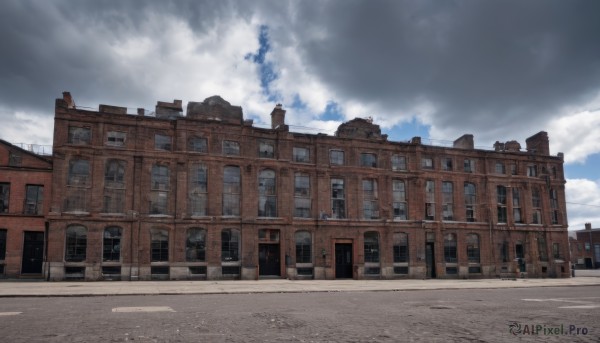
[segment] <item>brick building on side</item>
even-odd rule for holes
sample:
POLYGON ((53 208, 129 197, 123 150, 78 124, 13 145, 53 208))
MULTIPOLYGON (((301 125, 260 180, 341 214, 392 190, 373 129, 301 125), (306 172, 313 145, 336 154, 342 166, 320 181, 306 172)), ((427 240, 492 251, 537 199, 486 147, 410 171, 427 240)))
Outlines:
POLYGON ((578 269, 595 269, 600 268, 600 228, 593 228, 591 223, 585 223, 585 229, 574 231, 575 237, 570 237, 571 261, 578 269))
POLYGON ((270 277, 329 279, 340 278, 477 278, 519 274, 528 277, 568 277, 570 273, 562 155, 550 156, 547 133, 541 132, 527 139, 527 152, 516 142, 496 143, 493 150, 474 149, 473 135, 463 135, 450 147, 425 145, 418 136, 407 142, 391 142, 370 119, 355 119, 341 125, 334 136, 290 132, 280 104, 273 108, 271 129, 255 127, 251 120, 244 120, 241 107, 234 106, 217 96, 189 103, 184 117, 181 101, 159 102, 151 115, 142 109, 130 115, 124 107, 101 105, 98 111, 78 109, 68 92, 55 101, 53 197, 49 215, 49 280, 60 280, 72 278, 138 280, 161 279, 254 279, 270 277))
POLYGON ((43 277, 44 264, 45 218, 50 202, 50 191, 52 176, 52 164, 50 156, 41 156, 21 148, 3 140, 0 140, 0 277, 17 278, 43 277))

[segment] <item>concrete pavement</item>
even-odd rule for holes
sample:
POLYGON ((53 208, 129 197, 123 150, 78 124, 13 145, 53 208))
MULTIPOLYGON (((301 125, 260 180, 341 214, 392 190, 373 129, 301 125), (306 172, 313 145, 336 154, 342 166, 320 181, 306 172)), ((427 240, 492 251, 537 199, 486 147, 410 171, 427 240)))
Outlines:
POLYGON ((241 281, 109 281, 87 282, 38 282, 8 281, 0 282, 0 297, 103 296, 134 295, 211 294, 272 293, 338 292, 377 291, 404 291, 427 290, 516 288, 541 287, 587 286, 600 286, 600 277, 594 277, 599 273, 594 273, 590 276, 586 277, 581 276, 563 279, 521 279, 511 280, 489 279, 449 280, 438 279, 424 280, 300 280, 274 279, 250 281, 245 280, 241 281))

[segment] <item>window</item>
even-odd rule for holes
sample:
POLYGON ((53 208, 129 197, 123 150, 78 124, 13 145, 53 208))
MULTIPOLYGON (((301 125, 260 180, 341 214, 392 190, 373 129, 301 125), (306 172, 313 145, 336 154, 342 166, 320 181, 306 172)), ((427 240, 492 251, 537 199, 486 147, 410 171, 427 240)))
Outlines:
POLYGON ((207 187, 207 168, 204 164, 198 163, 194 163, 190 165, 190 177, 188 190, 189 198, 189 212, 191 216, 207 216, 207 211, 208 196, 207 187))
POLYGON ((518 168, 516 163, 512 163, 510 166, 511 170, 511 175, 517 175, 518 173, 518 168))
POLYGON ((88 160, 78 159, 74 159, 69 162, 68 180, 67 184, 70 186, 89 186, 89 182, 90 164, 88 160))
POLYGON ((476 205, 477 201, 476 192, 476 187, 474 183, 465 182, 464 185, 465 204, 466 218, 466 222, 476 222, 476 205))
POLYGON ((379 262, 379 247, 378 232, 366 232, 364 235, 364 258, 366 263, 371 262, 375 263, 379 262))
POLYGON ((9 152, 9 158, 8 165, 10 166, 17 167, 21 166, 22 160, 22 159, 21 155, 13 152, 9 152))
POLYGON ((541 261, 548 261, 547 248, 546 237, 545 233, 539 233, 537 238, 539 259, 541 261))
POLYGON ((378 196, 377 181, 373 179, 362 180, 363 192, 363 219, 379 219, 378 200, 378 196))
POLYGON ((471 159, 465 159, 464 162, 464 172, 470 173, 474 173, 475 171, 475 161, 471 159))
POLYGON ((506 188, 507 187, 498 185, 497 188, 497 217, 498 223, 506 223, 507 221, 507 209, 506 204, 507 206, 506 193, 506 188))
POLYGON ((186 249, 186 261, 191 262, 201 261, 205 261, 206 249, 206 230, 199 228, 192 228, 187 230, 186 249))
POLYGON ((5 229, 0 229, 0 260, 5 260, 6 254, 7 233, 7 230, 5 229))
POLYGON ((450 221, 454 219, 453 214, 453 182, 442 182, 442 200, 443 220, 448 220, 450 221))
POLYGON ((81 127, 69 126, 68 131, 68 144, 76 144, 85 145, 90 144, 91 140, 91 129, 88 127, 81 127))
POLYGON ((107 140, 105 144, 108 146, 119 147, 121 147, 125 146, 126 137, 126 133, 125 132, 113 131, 108 131, 107 134, 107 140))
POLYGON ((103 212, 108 213, 123 213, 125 205, 125 185, 124 178, 126 165, 126 161, 116 160, 108 160, 105 167, 104 200, 104 205, 103 212))
POLYGON ((116 261, 120 261, 121 242, 122 234, 122 229, 116 226, 106 227, 104 231, 103 242, 103 262, 116 261))
POLYGON ((164 229, 151 229, 151 262, 169 262, 169 232, 164 229))
POLYGON ((225 216, 240 216, 240 205, 241 183, 240 168, 236 166, 227 166, 224 168, 223 189, 223 205, 222 214, 225 216))
POLYGON ((591 246, 590 242, 585 242, 585 251, 589 252, 591 250, 591 246))
POLYGON ((408 239, 408 235, 405 233, 393 233, 393 263, 401 263, 408 262, 409 260, 408 239))
POLYGON ((498 160, 495 164, 495 173, 498 174, 505 174, 505 166, 503 162, 499 161, 498 160))
POLYGON ((150 214, 159 214, 163 215, 168 213, 168 206, 170 183, 170 175, 169 168, 166 166, 156 164, 152 166, 150 204, 150 214))
POLYGON ((457 261, 457 246, 456 235, 451 233, 447 233, 449 234, 444 235, 444 259, 446 263, 456 263, 457 261))
POLYGON ((475 234, 468 234, 466 238, 467 249, 467 253, 468 261, 471 263, 480 263, 480 252, 479 239, 479 235, 475 234))
POLYGON ((361 153, 360 160, 360 165, 364 167, 377 167, 377 157, 375 154, 371 153, 361 153))
POLYGON ((333 178, 331 181, 331 198, 332 214, 332 218, 337 219, 341 219, 345 218, 345 192, 344 181, 343 179, 333 178))
POLYGON ((65 262, 81 262, 86 260, 87 233, 87 229, 83 226, 79 225, 72 225, 67 228, 66 233, 66 237, 65 262))
POLYGON ((236 155, 234 156, 240 155, 240 147, 238 142, 234 141, 225 140, 224 142, 223 140, 223 154, 226 155, 236 155))
POLYGON ((258 217, 277 217, 277 199, 276 178, 274 170, 264 170, 259 173, 258 186, 259 197, 258 212, 258 217))
POLYGON ((539 188, 535 187, 532 190, 532 223, 535 224, 540 224, 542 223, 541 214, 541 203, 540 192, 539 188))
POLYGON ((393 180, 393 213, 394 219, 399 220, 407 220, 408 218, 407 212, 406 191, 405 185, 404 181, 398 180, 393 180))
POLYGON ((559 259, 561 258, 560 253, 559 243, 553 243, 553 258, 555 259, 559 259))
POLYGON ((433 159, 429 157, 425 157, 421 158, 421 168, 424 169, 434 169, 433 163, 433 159))
POLYGON ((171 140, 172 140, 170 136, 162 134, 155 134, 155 148, 156 150, 160 150, 171 151, 172 149, 172 144, 171 140))
POLYGON ((309 149, 307 148, 297 147, 293 147, 293 161, 298 162, 306 163, 310 162, 310 158, 309 149))
POLYGON ((395 171, 403 171, 407 170, 407 167, 406 158, 407 157, 395 154, 391 157, 392 170, 395 171))
POLYGON ((435 220, 435 188, 434 181, 430 180, 427 180, 425 186, 425 220, 435 220))
POLYGON ((39 185, 26 185, 25 203, 23 209, 23 214, 34 215, 43 215, 43 191, 44 187, 39 185))
POLYGON ((521 211, 520 190, 519 188, 515 187, 513 188, 512 189, 512 196, 513 214, 513 218, 515 223, 523 223, 521 211))
POLYGON ((500 254, 501 252, 501 258, 502 262, 508 262, 510 261, 509 252, 509 244, 507 241, 503 241, 501 245, 500 254))
POLYGON ((558 195, 556 189, 550 189, 550 193, 551 211, 551 216, 552 224, 558 224, 559 222, 558 198, 558 195))
POLYGON ((230 262, 239 261, 240 239, 240 234, 238 230, 232 229, 224 229, 221 233, 221 260, 224 262, 230 262))
POLYGON ((537 165, 528 165, 527 168, 527 176, 532 177, 536 177, 537 175, 537 165))
POLYGON ((344 151, 338 150, 330 150, 330 164, 333 165, 344 165, 344 151))
POLYGON ((522 242, 521 241, 517 241, 515 245, 515 258, 520 259, 524 259, 525 257, 524 246, 522 242))
POLYGON ((207 139, 205 138, 197 137, 193 137, 188 140, 188 151, 193 152, 207 153, 208 152, 207 139))
POLYGON ((299 231, 295 233, 296 253, 296 263, 312 263, 312 247, 311 236, 310 232, 304 231, 299 231))
POLYGON ((9 209, 10 189, 10 183, 0 183, 0 213, 9 213, 9 209))
POLYGON ((300 173, 295 173, 294 190, 294 217, 305 218, 309 218, 310 216, 311 203, 310 192, 310 178, 308 174, 300 173))
POLYGON ((275 143, 273 141, 269 140, 262 140, 260 141, 259 142, 259 157, 264 158, 274 158, 275 147, 275 143))
POLYGON ((442 170, 447 171, 452 171, 453 169, 453 159, 448 157, 442 159, 442 170))

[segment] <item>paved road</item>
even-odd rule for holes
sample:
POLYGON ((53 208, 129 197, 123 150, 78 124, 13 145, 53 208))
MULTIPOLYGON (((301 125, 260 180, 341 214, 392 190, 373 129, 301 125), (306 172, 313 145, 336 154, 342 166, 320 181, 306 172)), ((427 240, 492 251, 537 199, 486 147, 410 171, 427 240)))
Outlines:
POLYGON ((540 287, 504 289, 474 289, 364 292, 237 294, 163 295, 126 296, 7 298, 0 299, 0 340, 6 342, 269 342, 465 342, 600 342, 600 286, 580 286, 576 287, 540 287), (570 331, 574 334, 579 329, 579 335, 563 335, 570 331), (516 335, 510 333, 511 324, 516 335))

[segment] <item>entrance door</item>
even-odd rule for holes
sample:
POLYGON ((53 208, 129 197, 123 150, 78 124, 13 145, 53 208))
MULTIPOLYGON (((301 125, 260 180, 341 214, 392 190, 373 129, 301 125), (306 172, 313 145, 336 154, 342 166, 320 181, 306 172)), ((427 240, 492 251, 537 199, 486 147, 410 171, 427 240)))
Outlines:
POLYGON ((335 243, 335 267, 336 265, 335 274, 335 278, 352 278, 353 276, 352 248, 352 243, 335 243))
POLYGON ((431 243, 426 243, 426 277, 429 278, 436 278, 435 262, 434 247, 434 243, 429 242, 431 243))
POLYGON ((259 244, 259 276, 280 276, 280 263, 279 244, 259 244))
POLYGON ((22 267, 21 274, 41 274, 42 272, 43 255, 44 245, 44 232, 30 232, 26 231, 24 234, 24 240, 22 262, 22 267))

